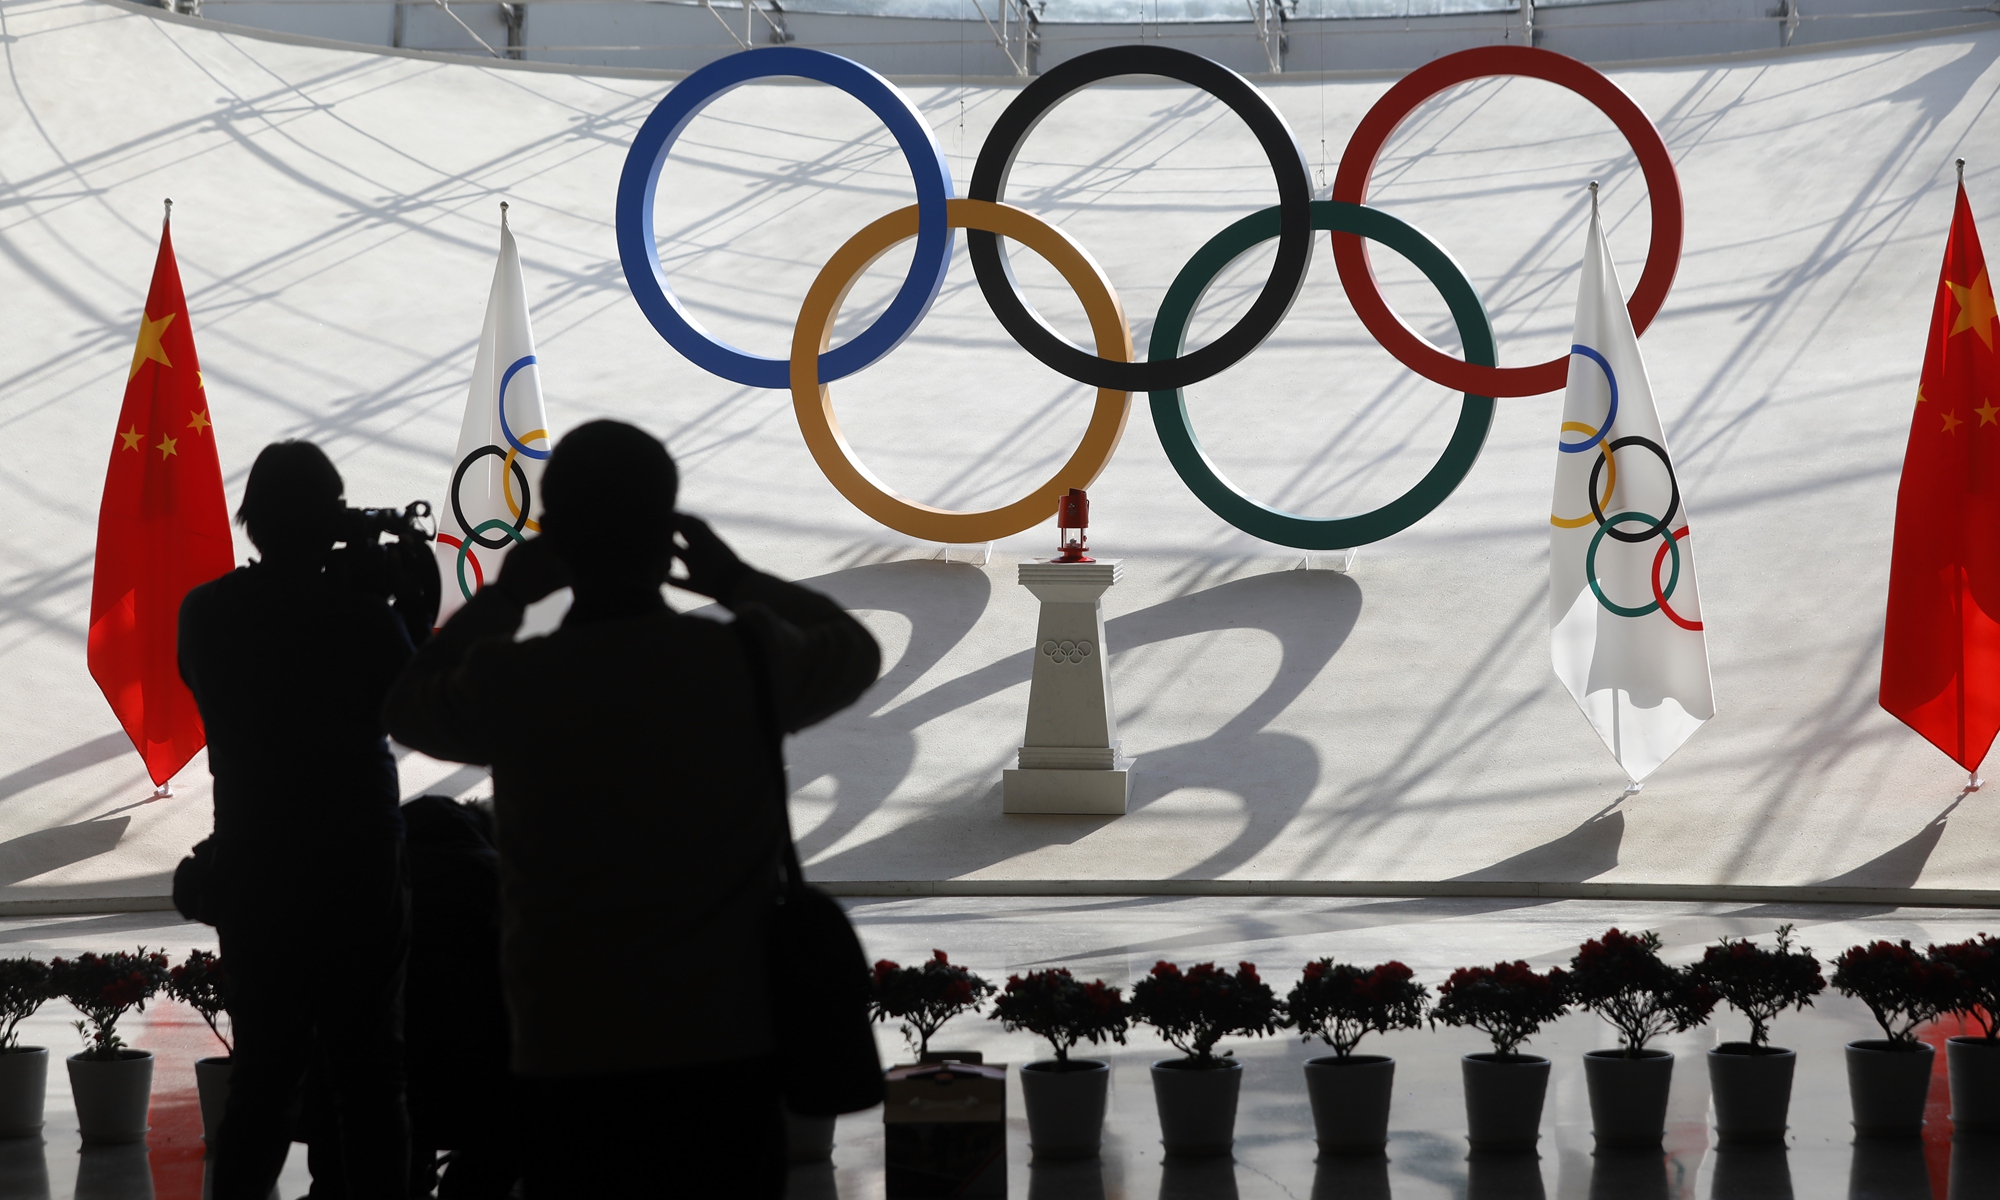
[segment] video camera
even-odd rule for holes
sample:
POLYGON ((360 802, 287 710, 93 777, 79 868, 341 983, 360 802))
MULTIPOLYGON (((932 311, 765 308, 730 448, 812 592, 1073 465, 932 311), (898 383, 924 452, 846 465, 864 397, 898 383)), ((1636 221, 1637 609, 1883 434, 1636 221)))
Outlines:
POLYGON ((417 642, 428 636, 441 601, 441 581, 430 544, 435 538, 431 503, 418 499, 400 510, 392 508, 345 508, 335 521, 334 540, 345 544, 331 552, 327 573, 351 588, 388 599, 417 642), (386 534, 395 540, 386 544, 381 540, 386 534))

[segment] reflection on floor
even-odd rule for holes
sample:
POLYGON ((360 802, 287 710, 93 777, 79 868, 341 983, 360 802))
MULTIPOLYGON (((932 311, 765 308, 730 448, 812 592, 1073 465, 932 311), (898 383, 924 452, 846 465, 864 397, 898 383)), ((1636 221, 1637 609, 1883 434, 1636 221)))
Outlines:
MULTIPOLYGON (((1723 1014, 1709 1027, 1659 1043, 1678 1057, 1663 1153, 1594 1155, 1579 1056, 1612 1041, 1607 1028, 1589 1015, 1565 1017, 1528 1047, 1554 1061, 1539 1155, 1509 1157, 1468 1154, 1457 1059, 1482 1047, 1477 1035, 1451 1029, 1371 1037, 1363 1047, 1398 1059, 1389 1153, 1375 1161, 1316 1160, 1300 1064, 1325 1049, 1286 1037, 1230 1043, 1246 1067, 1234 1159, 1163 1161, 1147 1068, 1164 1050, 1145 1032, 1102 1055, 1113 1067, 1104 1152, 1097 1162, 1031 1164, 1017 1087, 1010 1086, 1008 1195, 1029 1200, 1665 1200, 1962 1200, 2000 1198, 2000 1140, 1952 1139, 1942 1052, 1938 1056, 1924 1137, 1903 1142, 1853 1139, 1841 1045, 1876 1033, 1865 1008, 1831 993, 1811 1009, 1779 1018, 1775 1039, 1800 1053, 1786 1146, 1744 1150, 1714 1146, 1703 1051, 1744 1034, 1741 1019, 1723 1014)), ((1719 935, 1762 937, 1788 921, 1824 959, 1861 940, 1908 938, 1918 945, 1962 939, 1993 924, 1993 914, 1974 911, 1449 899, 1407 900, 1127 898, 857 901, 850 906, 870 955, 908 962, 942 948, 998 984, 1007 974, 1055 964, 1124 985, 1159 961, 1252 960, 1282 991, 1306 960, 1328 954, 1365 963, 1401 958, 1433 986, 1454 967, 1522 957, 1538 967, 1565 962, 1578 942, 1611 926, 1659 929, 1674 961, 1689 961, 1719 935)), ((129 1042, 157 1054, 152 1131, 148 1146, 79 1150, 66 1072, 52 1069, 44 1138, 0 1141, 0 1198, 7 1200, 199 1200, 202 1150, 191 1063, 215 1047, 192 1012, 158 1003, 123 1026, 129 1042)), ((176 953, 213 945, 212 930, 163 918, 136 916, 0 922, 0 956, 70 954, 146 943, 176 953)), ((841 1119, 833 1162, 793 1170, 791 1200, 872 1200, 883 1196, 880 1111, 841 1119)), ((948 1024, 936 1044, 1015 1064, 1044 1055, 1035 1042, 975 1016, 948 1024)), ((26 1026, 25 1043, 71 1047, 69 1008, 52 1003, 26 1026)), ((299 1200, 309 1185, 298 1149, 279 1188, 284 1200, 299 1200)), ((882 1030, 884 1061, 907 1057, 894 1029, 882 1030)), ((1955 1024, 1924 1031, 1940 1049, 1955 1024)))

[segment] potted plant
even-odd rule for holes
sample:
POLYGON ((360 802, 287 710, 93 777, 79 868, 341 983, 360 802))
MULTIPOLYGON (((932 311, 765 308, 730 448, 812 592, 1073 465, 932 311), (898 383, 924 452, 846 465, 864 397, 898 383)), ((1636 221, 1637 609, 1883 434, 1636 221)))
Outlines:
POLYGON ((1865 1003, 1885 1035, 1883 1039, 1865 1039, 1848 1043, 1845 1049, 1854 1125, 1860 1136, 1914 1136, 1920 1134, 1935 1050, 1915 1037, 1915 1028, 1956 1007, 1958 1000, 1956 970, 1949 962, 1935 962, 1914 950, 1907 939, 1897 943, 1881 941, 1848 949, 1835 960, 1832 987, 1865 1003))
POLYGON ((1243 961, 1233 974, 1210 963, 1198 964, 1184 973, 1175 964, 1162 961, 1132 986, 1131 1005, 1134 1018, 1154 1028, 1183 1057, 1152 1063, 1151 1072, 1166 1154, 1192 1157, 1229 1155, 1242 1073, 1232 1051, 1217 1056, 1214 1049, 1223 1036, 1263 1036, 1281 1028, 1282 1008, 1271 988, 1260 979, 1253 964, 1243 961))
POLYGON ((49 966, 34 958, 0 959, 0 1138, 25 1137, 36 1134, 42 1128, 48 1057, 46 1048, 18 1045, 19 1023, 35 1013, 48 997, 49 966))
POLYGON ((1318 1145, 1323 1154, 1380 1154, 1386 1146, 1395 1065, 1392 1057, 1352 1053, 1365 1033, 1421 1028, 1427 1014, 1429 993, 1404 963, 1392 961, 1369 969, 1324 958, 1309 963, 1284 1003, 1289 1022, 1307 1041, 1316 1036, 1334 1049, 1335 1055, 1310 1059, 1304 1067, 1318 1145))
POLYGON ((1647 1049, 1647 1042, 1661 1034, 1685 1032, 1705 1022, 1718 999, 1690 968, 1671 967, 1659 958, 1662 937, 1652 930, 1631 936, 1614 927, 1597 939, 1584 942, 1570 964, 1569 989, 1572 1002, 1599 1015, 1618 1031, 1619 1049, 1586 1051, 1584 1065, 1596 1143, 1604 1147, 1651 1148, 1662 1143, 1673 1065, 1671 1053, 1647 1049))
POLYGON ((85 1038, 86 1050, 69 1057, 68 1065, 81 1139, 86 1143, 142 1142, 146 1134, 152 1067, 151 1052, 127 1048, 115 1029, 118 1020, 127 1010, 143 1007, 167 982, 167 956, 140 948, 135 953, 85 954, 73 960, 57 958, 50 962, 51 993, 61 996, 86 1017, 75 1026, 85 1038))
POLYGON ((200 1015, 224 1049, 224 1056, 199 1058, 195 1064, 198 1096, 205 1141, 212 1146, 218 1134, 227 1099, 233 1050, 231 1039, 222 1026, 227 1023, 224 967, 216 954, 193 949, 186 960, 169 971, 165 990, 171 998, 192 1008, 200 1015))
POLYGON ((1963 942, 1926 948, 1931 961, 1949 965, 1956 971, 1958 996, 1951 1010, 1973 1021, 1982 1032, 1978 1037, 1959 1035, 1948 1038, 1947 1053, 1954 1132, 1985 1133, 2000 1132, 2000 940, 1982 933, 1963 942))
POLYGON ((1777 928, 1775 949, 1768 949, 1746 939, 1723 938, 1706 949, 1695 970, 1702 983, 1723 1002, 1750 1020, 1750 1041, 1724 1043, 1708 1050, 1707 1060, 1719 1139, 1726 1142, 1778 1142, 1784 1140, 1796 1058, 1794 1051, 1769 1045, 1770 1024, 1783 1010, 1806 1008, 1825 986, 1819 963, 1808 948, 1792 946, 1793 925, 1777 928))
POLYGON ((962 1012, 979 1010, 984 998, 995 990, 992 985, 965 967, 950 963, 944 950, 934 950, 932 959, 917 966, 903 967, 890 960, 879 960, 874 967, 870 1012, 873 1019, 882 1023, 893 1017, 902 1022, 900 1029, 909 1045, 918 1053, 920 1064, 944 1059, 945 1051, 935 1055, 928 1048, 929 1040, 943 1024, 962 1012))
POLYGON ((1023 1064, 1020 1077, 1034 1157, 1060 1159, 1091 1158, 1099 1154, 1110 1066, 1101 1060, 1070 1058, 1069 1051, 1082 1041, 1097 1045, 1107 1039, 1124 1044, 1132 1013, 1119 988, 1099 980, 1081 984, 1065 969, 1059 968, 1010 977, 995 1001, 992 1016, 1010 1032, 1028 1031, 1049 1041, 1055 1058, 1023 1064))
POLYGON ((1464 1055, 1461 1062, 1468 1121, 1468 1139, 1475 1152, 1532 1150, 1537 1140, 1549 1074, 1549 1059, 1520 1053, 1520 1046, 1547 1024, 1569 1011, 1567 974, 1558 967, 1537 975, 1524 960, 1492 966, 1457 969, 1441 987, 1430 1015, 1431 1024, 1476 1028, 1491 1038, 1493 1052, 1464 1055))

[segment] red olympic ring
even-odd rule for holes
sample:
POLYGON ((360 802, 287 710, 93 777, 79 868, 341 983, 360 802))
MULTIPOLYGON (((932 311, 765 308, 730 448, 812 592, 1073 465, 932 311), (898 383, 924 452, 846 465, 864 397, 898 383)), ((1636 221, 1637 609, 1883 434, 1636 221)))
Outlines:
MULTIPOLYGON (((1687 621, 1672 609, 1663 593, 1660 581, 1660 570, 1666 556, 1672 545, 1671 541, 1663 537, 1661 547, 1656 553, 1651 572, 1651 585, 1659 610, 1678 626, 1689 631, 1701 632, 1704 627, 1701 621, 1687 621)), ((1690 532, 1691 526, 1684 526, 1672 534, 1673 541, 1685 538, 1690 532)))
MULTIPOLYGON (((475 592, 483 587, 483 571, 476 554, 468 551, 466 557, 471 563, 473 570, 475 586, 475 592)), ((440 532, 436 536, 436 540, 441 544, 456 548, 462 547, 462 541, 453 535, 440 532)))
MULTIPOLYGON (((1486 46, 1449 54, 1413 71, 1396 84, 1362 117, 1343 154, 1330 199, 1358 205, 1365 204, 1369 177, 1389 137, 1418 106, 1451 86, 1481 78, 1508 75, 1539 79, 1572 90, 1608 116, 1630 144, 1639 161, 1651 200, 1652 238, 1645 267, 1627 307, 1636 333, 1643 333, 1660 310, 1677 272, 1683 237, 1684 211, 1678 176, 1664 141, 1646 114, 1617 84, 1580 61, 1551 51, 1518 46, 1486 46)), ((1333 231, 1330 239, 1343 287, 1364 325, 1393 356, 1422 376, 1452 390, 1493 397, 1530 396, 1564 389, 1570 360, 1567 353, 1535 366, 1504 368, 1470 364, 1437 348, 1398 317, 1382 296, 1370 265, 1365 240, 1355 235, 1333 231)))

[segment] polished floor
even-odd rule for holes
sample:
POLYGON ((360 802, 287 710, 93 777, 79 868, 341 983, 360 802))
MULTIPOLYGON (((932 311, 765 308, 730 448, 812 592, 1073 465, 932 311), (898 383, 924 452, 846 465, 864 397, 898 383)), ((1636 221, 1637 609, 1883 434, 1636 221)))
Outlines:
MULTIPOLYGON (((1371 1038, 1363 1048, 1396 1056, 1398 1073, 1389 1153, 1378 1161, 1317 1163, 1299 1064, 1322 1049, 1286 1036, 1232 1044, 1247 1068, 1233 1160, 1163 1162, 1146 1065, 1165 1053, 1149 1033, 1101 1055, 1114 1065, 1104 1152, 1097 1163, 1032 1164, 1017 1093, 1009 1091, 1008 1196, 1040 1200, 1335 1198, 1415 1200, 1793 1200, 1962 1200, 2000 1196, 2000 1143, 1952 1141, 1940 1054, 1925 1137, 1904 1142, 1857 1142, 1851 1134, 1841 1044, 1874 1033, 1864 1008, 1829 994, 1812 1009, 1780 1018, 1776 1040, 1800 1052, 1789 1139, 1781 1150, 1719 1150, 1714 1146, 1702 1050, 1743 1035, 1735 1016, 1660 1044, 1678 1055, 1665 1153, 1654 1155, 1593 1155, 1579 1055, 1612 1042, 1608 1030, 1590 1015, 1567 1016, 1530 1045, 1555 1063, 1538 1156, 1481 1159, 1466 1152, 1457 1058, 1482 1048, 1477 1036, 1450 1029, 1371 1038)), ((1281 991, 1308 959, 1328 954, 1369 963, 1398 957, 1433 985, 1457 966, 1523 957, 1539 967, 1564 962, 1579 941, 1612 925, 1660 930, 1674 960, 1688 960, 1721 934, 1761 936, 1788 921, 1824 959, 1861 940, 1909 938, 1916 943, 1962 939, 1997 922, 1985 911, 1472 900, 1227 900, 1149 899, 856 901, 850 907, 870 955, 909 962, 940 948, 1000 984, 1007 974, 1055 964, 1124 984, 1159 961, 1252 960, 1281 991)), ((201 1190, 201 1149, 191 1067, 209 1035, 187 1011, 167 1003, 128 1019, 127 1039, 158 1056, 151 1140, 145 1148, 79 1151, 66 1078, 51 1078, 45 1139, 0 1143, 0 1198, 17 1200, 195 1200, 201 1190)), ((212 930, 138 914, 0 923, 0 956, 153 945, 178 953, 212 943, 212 930)), ((864 1200, 884 1196, 880 1112, 843 1118, 832 1163, 793 1170, 794 1200, 864 1200)), ((1034 1041, 976 1016, 950 1023, 936 1043, 1015 1063, 1044 1056, 1034 1041)), ((72 1013, 56 1003, 34 1018, 24 1040, 57 1048, 73 1044, 72 1013)), ((304 1195, 303 1153, 295 1153, 279 1190, 284 1200, 304 1195)), ((905 1056, 895 1031, 882 1030, 885 1061, 905 1056)), ((1925 1036, 1938 1044, 1954 1029, 1933 1026, 1925 1036)))

